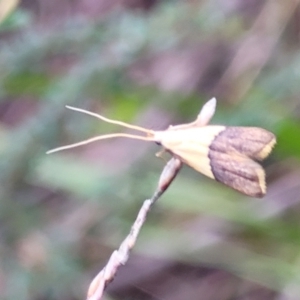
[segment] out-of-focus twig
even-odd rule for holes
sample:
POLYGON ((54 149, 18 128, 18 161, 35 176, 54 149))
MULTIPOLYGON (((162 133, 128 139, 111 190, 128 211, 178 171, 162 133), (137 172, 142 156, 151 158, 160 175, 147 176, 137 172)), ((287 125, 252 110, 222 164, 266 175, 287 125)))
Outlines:
POLYGON ((280 36, 294 13, 296 8, 299 4, 300 0, 282 1, 277 1, 269 0, 264 2, 263 7, 257 17, 252 27, 239 46, 234 57, 222 77, 216 88, 216 94, 222 94, 223 98, 225 92, 230 96, 232 103, 236 102, 242 98, 250 89, 253 83, 260 73, 262 69, 266 64, 278 42, 280 36))
POLYGON ((119 249, 114 251, 105 267, 101 270, 93 280, 90 286, 88 291, 87 300, 100 300, 106 287, 114 278, 120 266, 125 264, 128 260, 130 251, 134 246, 139 233, 141 228, 145 221, 148 213, 153 205, 160 197, 164 193, 178 173, 182 165, 181 161, 176 158, 172 158, 166 165, 160 177, 157 188, 151 199, 145 200, 140 210, 134 223, 131 228, 130 232, 120 246, 119 249))
POLYGON ((4 1, 0 1, 0 23, 1 23, 15 10, 18 5, 20 1, 18 0, 8 0, 4 1))

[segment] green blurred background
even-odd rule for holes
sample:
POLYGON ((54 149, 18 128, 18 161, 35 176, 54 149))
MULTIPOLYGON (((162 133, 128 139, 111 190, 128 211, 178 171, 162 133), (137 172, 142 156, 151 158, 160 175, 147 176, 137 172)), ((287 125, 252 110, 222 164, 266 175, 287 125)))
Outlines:
POLYGON ((144 227, 127 265, 123 267, 106 291, 105 299, 212 300, 300 300, 300 173, 299 168, 300 146, 300 4, 300 0, 200 0, 178 1, 140 0, 1 0, 0 5, 0 274, 0 299, 63 300, 84 299, 89 284, 127 234, 143 201, 152 195, 165 162, 155 157, 158 147, 149 143, 124 139, 103 141, 68 151, 47 155, 46 150, 101 134, 124 131, 120 128, 65 109, 65 105, 72 105, 98 112, 106 116, 153 129, 165 129, 170 124, 178 124, 194 120, 202 105, 214 95, 219 101, 213 124, 261 126, 277 134, 278 143, 272 155, 264 164, 267 173, 268 193, 263 199, 251 199, 205 177, 185 166, 165 195, 157 202, 144 227))

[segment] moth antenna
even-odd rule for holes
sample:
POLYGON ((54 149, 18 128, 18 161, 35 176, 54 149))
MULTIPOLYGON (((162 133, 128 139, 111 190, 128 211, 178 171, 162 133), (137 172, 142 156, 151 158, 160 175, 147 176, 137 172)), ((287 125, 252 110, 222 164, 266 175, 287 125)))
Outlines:
POLYGON ((47 151, 46 154, 48 154, 60 151, 77 147, 91 143, 95 142, 96 141, 104 139, 108 139, 118 137, 123 137, 128 138, 141 140, 146 141, 155 141, 153 135, 145 136, 141 136, 123 133, 113 133, 115 134, 110 134, 93 137, 76 143, 63 146, 47 151))
POLYGON ((97 118, 104 121, 108 123, 119 125, 124 127, 132 129, 149 134, 153 134, 154 132, 151 130, 141 127, 133 125, 120 121, 110 119, 96 113, 91 112, 87 110, 82 109, 70 106, 67 105, 66 108, 86 114, 97 118))

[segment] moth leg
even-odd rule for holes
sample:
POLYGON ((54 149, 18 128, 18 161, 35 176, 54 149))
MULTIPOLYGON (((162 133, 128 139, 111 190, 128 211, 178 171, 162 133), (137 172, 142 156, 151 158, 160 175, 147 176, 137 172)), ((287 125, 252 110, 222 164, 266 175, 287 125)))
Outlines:
POLYGON ((167 161, 163 156, 163 154, 167 152, 163 147, 160 151, 155 154, 156 157, 161 158, 166 164, 167 162, 167 161))
POLYGON ((154 155, 157 157, 163 158, 162 157, 162 155, 167 152, 166 151, 164 148, 162 149, 154 155))

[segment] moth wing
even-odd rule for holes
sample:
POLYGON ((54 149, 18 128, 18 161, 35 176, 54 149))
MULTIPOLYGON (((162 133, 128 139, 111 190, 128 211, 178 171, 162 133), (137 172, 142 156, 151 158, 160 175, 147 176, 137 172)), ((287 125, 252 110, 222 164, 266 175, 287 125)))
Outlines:
POLYGON ((191 167, 209 177, 214 179, 213 173, 212 173, 210 165, 209 153, 211 144, 214 140, 226 127, 222 126, 205 126, 203 127, 187 129, 175 131, 167 131, 157 132, 155 137, 157 141, 161 143, 163 147, 167 150, 173 155, 191 167))
POLYGON ((276 142, 276 139, 274 134, 264 129, 255 127, 226 127, 226 129, 218 134, 210 145, 210 149, 225 153, 235 153, 243 155, 251 158, 257 160, 262 160, 268 156, 276 142))
POLYGON ((223 183, 244 194, 254 197, 260 197, 264 196, 266 192, 265 173, 262 167, 257 163, 246 156, 223 153, 218 152, 214 151, 210 151, 209 155, 211 167, 212 172, 216 180, 223 183))
POLYGON ((251 159, 261 160, 265 158, 270 152, 276 141, 275 136, 270 132, 260 128, 250 127, 203 126, 203 127, 174 131, 156 132, 155 139, 159 142, 172 154, 191 167, 207 176, 223 183, 247 195, 257 197, 261 197, 266 193, 265 176, 263 168, 251 159))
POLYGON ((249 196, 256 197, 260 197, 264 196, 266 192, 265 173, 262 167, 256 162, 246 156, 229 153, 224 153, 212 150, 207 151, 208 148, 198 145, 194 148, 192 144, 183 151, 177 149, 172 153, 186 164, 197 171, 238 191, 249 196))

